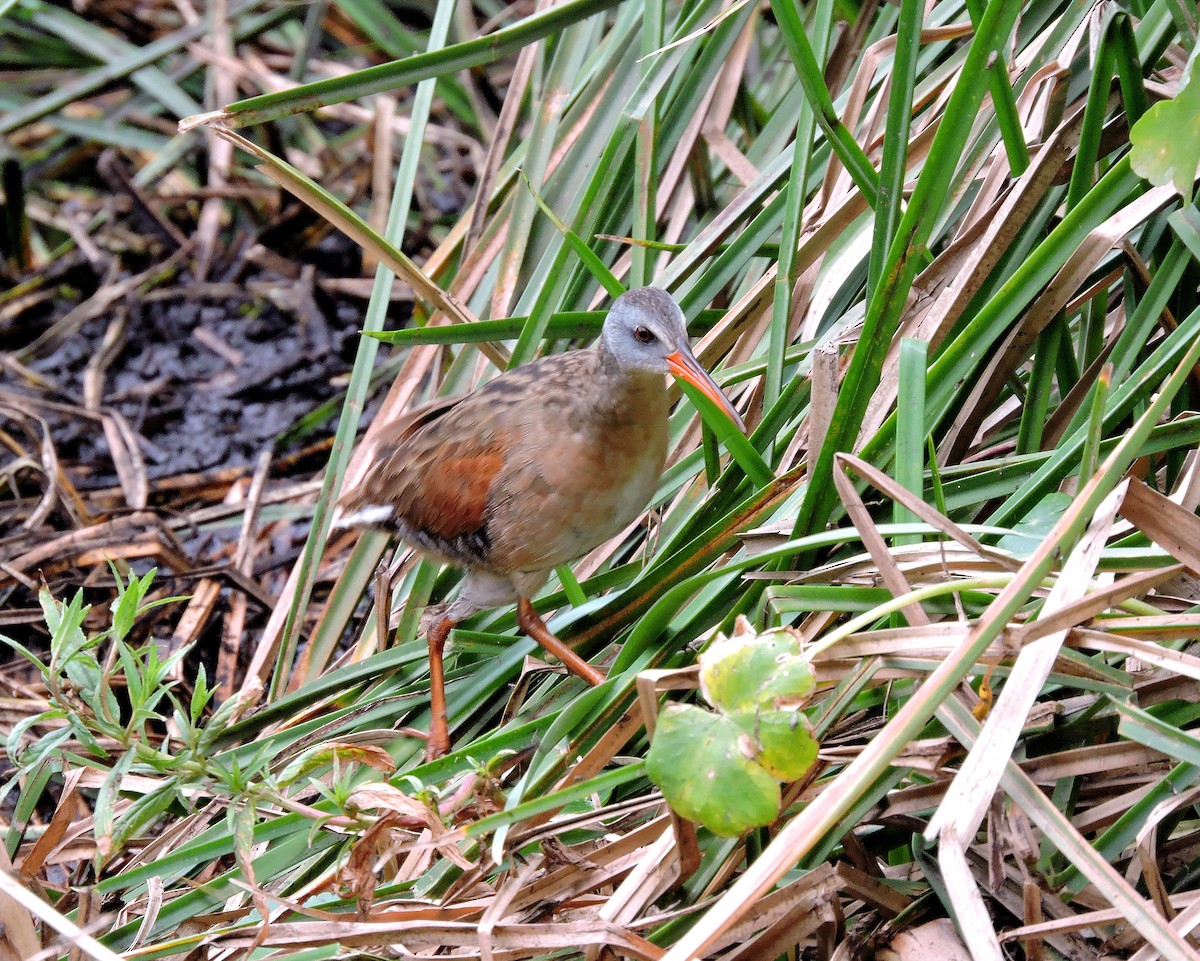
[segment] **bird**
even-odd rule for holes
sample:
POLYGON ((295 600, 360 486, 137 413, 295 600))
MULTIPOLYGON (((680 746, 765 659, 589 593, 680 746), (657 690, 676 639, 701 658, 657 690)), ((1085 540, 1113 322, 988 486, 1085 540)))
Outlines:
POLYGON ((518 628, 590 685, 599 685, 606 677, 555 636, 534 610, 532 600, 556 567, 576 560, 624 529, 647 509, 660 480, 667 456, 669 399, 666 374, 692 383, 745 432, 737 411, 692 354, 683 312, 668 292, 655 286, 627 290, 612 302, 595 346, 548 355, 508 370, 468 394, 434 400, 383 427, 364 478, 338 500, 337 527, 368 527, 391 533, 427 557, 464 568, 465 576, 457 597, 446 605, 428 608, 424 620, 429 653, 431 721, 424 754, 428 761, 446 755, 450 748, 443 661, 447 637, 456 625, 478 611, 517 603, 518 628))

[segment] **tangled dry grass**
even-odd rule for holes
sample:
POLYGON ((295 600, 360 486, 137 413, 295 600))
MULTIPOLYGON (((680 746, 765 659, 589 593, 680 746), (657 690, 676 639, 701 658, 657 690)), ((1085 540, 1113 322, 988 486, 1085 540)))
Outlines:
POLYGON ((1193 958, 1198 888, 1196 583, 1200 219, 1189 197, 1140 180, 1129 164, 1130 129, 1150 104, 1177 95, 1195 45, 1195 12, 1169 0, 1116 8, 1064 3, 873 4, 701 3, 438 4, 425 15, 363 0, 297 8, 251 2, 90 4, 87 14, 26 0, 0 4, 0 127, 15 155, 4 162, 6 293, 0 295, 6 495, 0 556, 3 631, 36 656, 5 671, 5 852, 0 857, 0 956, 14 958, 638 957, 948 957, 967 948, 975 958, 1193 958), (481 616, 456 632, 449 687, 456 753, 422 764, 428 698, 418 615, 454 588, 454 573, 402 556, 382 578, 383 538, 328 537, 331 498, 362 469, 359 417, 387 384, 374 424, 434 394, 467 390, 505 366, 595 335, 610 279, 671 288, 695 326, 697 353, 746 415, 749 444, 720 449, 686 401, 671 416, 672 459, 650 517, 592 554, 538 600, 556 631, 610 675, 595 691, 534 658, 510 611, 481 616), (647 722, 664 698, 691 698, 695 653, 742 614, 757 628, 790 625, 811 650, 819 685, 809 711, 822 751, 772 824, 728 840, 673 816, 646 775, 647 722), (216 392, 262 429, 190 463, 162 404, 168 384, 129 362, 146 340, 174 353, 178 417, 216 392), (176 134, 176 120, 208 112, 207 123, 176 134))

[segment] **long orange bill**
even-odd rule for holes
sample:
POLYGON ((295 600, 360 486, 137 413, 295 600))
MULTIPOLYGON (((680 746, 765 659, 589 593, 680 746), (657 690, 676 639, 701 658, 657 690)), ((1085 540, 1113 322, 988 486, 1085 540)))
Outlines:
POLYGON ((729 419, 745 434, 746 428, 740 416, 712 378, 699 364, 689 350, 679 350, 669 355, 666 359, 671 373, 693 385, 725 412, 729 419))

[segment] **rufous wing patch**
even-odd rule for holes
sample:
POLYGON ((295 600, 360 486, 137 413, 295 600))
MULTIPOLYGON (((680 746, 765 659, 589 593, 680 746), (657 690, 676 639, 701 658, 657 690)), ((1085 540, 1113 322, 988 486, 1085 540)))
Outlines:
POLYGON ((441 454, 427 459, 402 513, 411 525, 434 536, 448 540, 479 531, 486 527, 489 494, 494 480, 505 463, 502 448, 497 445, 488 450, 451 453, 452 445, 442 445, 441 454))

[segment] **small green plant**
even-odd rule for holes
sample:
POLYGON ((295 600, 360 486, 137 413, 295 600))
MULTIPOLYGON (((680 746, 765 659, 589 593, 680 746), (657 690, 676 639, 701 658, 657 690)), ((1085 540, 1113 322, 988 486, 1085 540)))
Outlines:
POLYGON ((660 714, 647 761, 647 772, 676 812, 721 836, 736 836, 751 828, 767 824, 778 816, 781 798, 780 782, 800 779, 815 762, 818 746, 807 718, 800 710, 816 686, 811 667, 794 632, 784 628, 757 635, 743 619, 732 637, 720 636, 699 659, 701 692, 713 711, 691 705, 671 704, 660 714))
MULTIPOLYGON (((38 597, 50 635, 48 657, 44 659, 9 637, 0 635, 0 639, 35 665, 47 687, 51 708, 14 726, 7 743, 9 756, 25 767, 39 762, 56 744, 47 742, 72 737, 92 759, 110 758, 110 747, 139 750, 147 762, 156 758, 148 725, 161 719, 159 704, 169 695, 171 670, 187 649, 176 652, 163 660, 155 643, 133 645, 127 639, 137 619, 155 607, 178 600, 174 597, 145 602, 156 572, 154 568, 140 578, 132 574, 126 583, 116 571, 117 595, 111 606, 111 627, 88 636, 82 627, 92 608, 84 604, 81 590, 67 603, 56 600, 45 587, 38 597), (43 737, 24 747, 22 743, 31 728, 50 722, 63 722, 59 738, 43 737), (117 687, 125 688, 125 699, 117 697, 117 687)), ((200 671, 187 717, 198 719, 211 694, 200 671)))
MULTIPOLYGON (((65 604, 43 587, 38 596, 49 633, 49 650, 44 659, 8 636, 1 639, 37 667, 47 688, 49 707, 12 727, 5 746, 16 770, 0 792, 6 794, 18 787, 41 786, 70 767, 88 767, 105 773, 94 803, 95 835, 101 861, 129 839, 138 835, 181 797, 179 784, 205 775, 203 730, 198 724, 212 695, 202 669, 198 673, 186 711, 172 693, 172 668, 186 654, 186 647, 163 659, 155 642, 133 643, 128 639, 138 619, 154 608, 178 600, 173 597, 147 601, 156 570, 139 577, 131 573, 127 581, 114 569, 118 592, 111 606, 111 626, 90 635, 83 628, 91 609, 79 591, 65 604), (118 813, 117 801, 125 776, 134 773, 168 776, 157 789, 142 794, 118 813), (174 705, 174 721, 185 746, 184 752, 171 751, 163 717, 164 699, 174 705), (47 732, 31 738, 33 730, 48 728, 47 732)), ((41 791, 31 790, 18 806, 31 809, 41 791)))
POLYGON ((131 574, 126 581, 116 570, 117 594, 111 606, 111 626, 89 635, 83 627, 91 611, 79 591, 67 603, 57 600, 44 588, 39 596, 50 637, 48 653, 42 657, 3 634, 0 639, 34 664, 45 683, 50 707, 14 726, 5 744, 16 770, 0 790, 0 796, 20 788, 19 808, 30 813, 47 783, 72 769, 89 768, 105 775, 93 803, 99 867, 131 840, 144 834, 173 806, 184 812, 193 808, 197 797, 225 798, 236 845, 249 851, 245 840, 262 802, 307 814, 318 821, 340 816, 298 804, 289 797, 291 790, 317 790, 343 818, 350 808, 350 775, 339 773, 339 763, 361 764, 390 772, 395 765, 382 749, 327 742, 308 747, 277 772, 271 768, 277 757, 265 746, 245 754, 216 751, 217 738, 261 700, 261 687, 252 684, 208 714, 213 694, 202 665, 196 672, 189 699, 178 698, 172 673, 187 647, 163 658, 153 638, 138 644, 129 639, 137 620, 154 608, 179 598, 147 600, 156 570, 139 577, 131 574), (308 775, 333 765, 332 787, 314 780, 308 775), (129 775, 141 775, 140 787, 131 795, 129 775))

